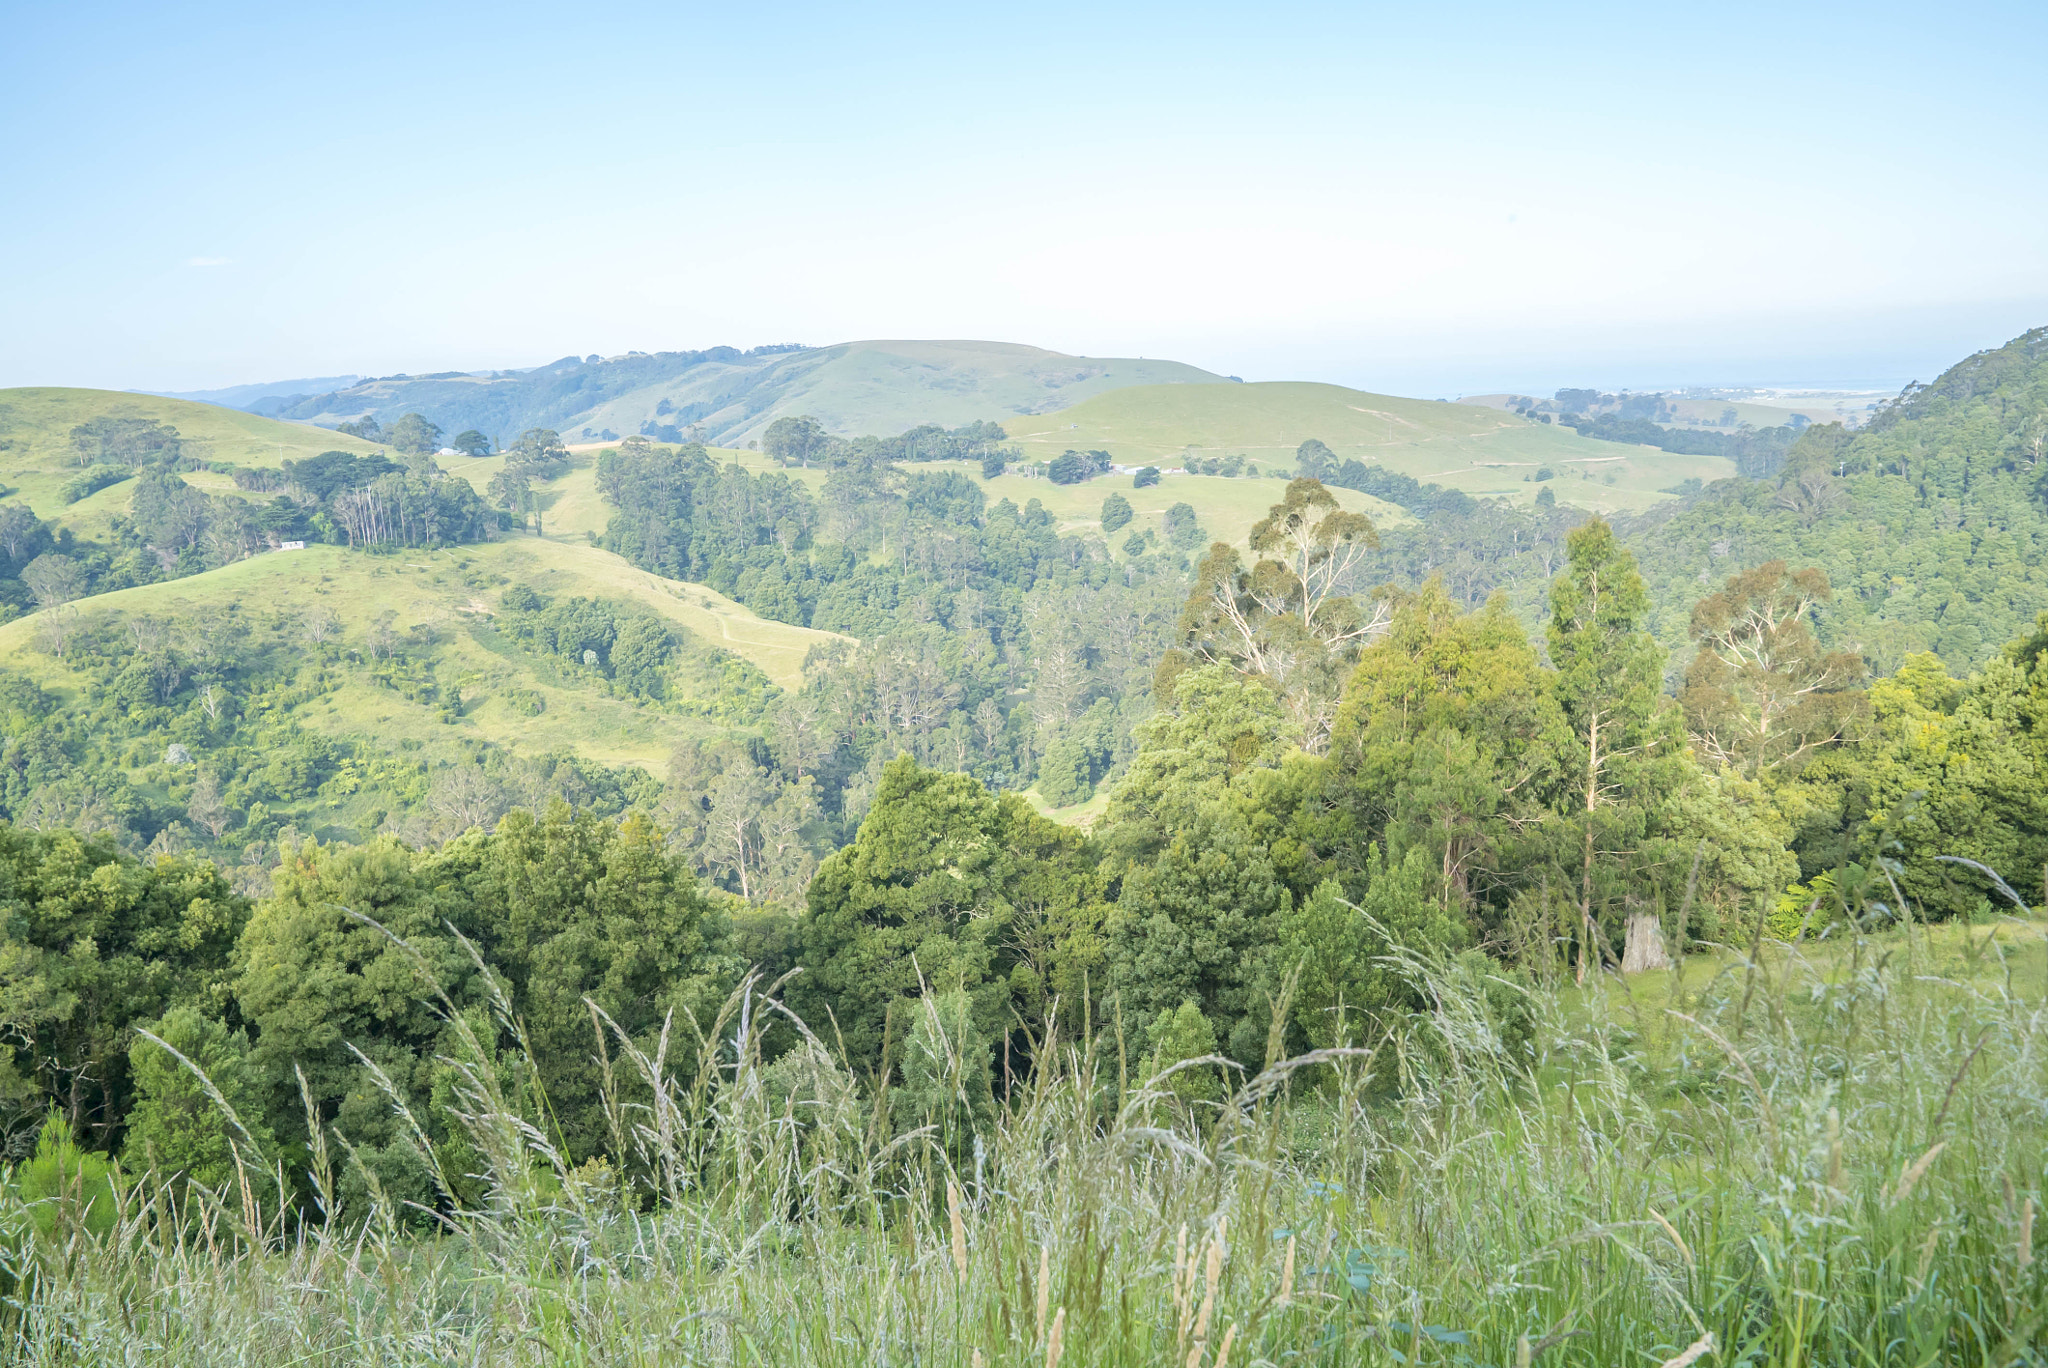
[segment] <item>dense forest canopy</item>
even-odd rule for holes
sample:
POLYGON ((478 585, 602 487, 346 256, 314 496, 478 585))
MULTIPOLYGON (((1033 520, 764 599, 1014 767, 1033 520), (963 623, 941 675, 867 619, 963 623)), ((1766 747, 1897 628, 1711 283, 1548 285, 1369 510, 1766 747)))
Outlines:
POLYGON ((1855 433, 1833 424, 1808 427, 1787 451, 1782 469, 1769 479, 1722 482, 1676 506, 1647 514, 1627 531, 1669 622, 1733 570, 1775 559, 1824 569, 1838 595, 1824 623, 1831 638, 1856 647, 1883 669, 1895 669, 1914 651, 1933 651, 1958 670, 1983 665, 2048 611, 2048 493, 2041 456, 2048 450, 2048 329, 2038 329, 1956 365, 1930 385, 1911 388, 1855 433))

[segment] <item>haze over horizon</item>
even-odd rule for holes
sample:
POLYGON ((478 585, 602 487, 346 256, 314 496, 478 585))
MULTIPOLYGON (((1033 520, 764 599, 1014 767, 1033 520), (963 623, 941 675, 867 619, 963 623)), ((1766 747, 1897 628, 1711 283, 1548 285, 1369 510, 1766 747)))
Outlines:
POLYGON ((2 222, 0 382, 186 391, 307 376, 532 366, 562 355, 880 338, 988 338, 1089 355, 1167 357, 1251 380, 1307 378, 1423 397, 1568 385, 1770 384, 1891 388, 2048 321, 2048 178, 2039 175, 2044 128, 2029 66, 2048 29, 2037 7, 1989 3, 1951 9, 1938 27, 1903 6, 1651 16, 1612 4, 1552 12, 1539 28, 1502 4, 1429 12, 1297 4, 1266 12, 1254 29, 1221 7, 1034 10, 1031 21, 900 6, 883 19, 805 7, 773 16, 620 4, 563 13, 466 7, 275 11, 220 5, 17 14, 15 80, 0 98, 15 183, 38 186, 34 209, 2 222))

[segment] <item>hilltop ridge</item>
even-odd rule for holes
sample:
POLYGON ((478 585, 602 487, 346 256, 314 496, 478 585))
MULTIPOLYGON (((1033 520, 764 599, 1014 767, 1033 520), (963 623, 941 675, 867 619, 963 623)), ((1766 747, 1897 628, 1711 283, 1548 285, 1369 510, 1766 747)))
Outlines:
POLYGON ((808 413, 838 435, 892 435, 924 422, 952 426, 1054 411, 1124 385, 1223 384, 1228 378, 1176 361, 1075 356, 1021 344, 966 340, 870 340, 823 347, 775 346, 564 358, 532 369, 375 377, 316 394, 258 396, 247 407, 266 416, 327 426, 370 416, 385 424, 408 412, 421 414, 451 432, 471 427, 507 439, 528 427, 552 427, 570 440, 605 441, 638 434, 676 442, 692 435, 716 445, 742 446, 782 414, 808 413))

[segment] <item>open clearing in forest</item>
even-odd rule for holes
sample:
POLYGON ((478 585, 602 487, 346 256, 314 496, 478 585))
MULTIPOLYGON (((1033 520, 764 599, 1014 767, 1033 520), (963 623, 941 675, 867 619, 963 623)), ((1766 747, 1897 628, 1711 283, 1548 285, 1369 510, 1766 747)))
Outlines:
POLYGON ((1673 497, 1665 490, 1692 478, 1707 482, 1735 475, 1734 463, 1718 456, 1688 456, 1586 438, 1571 430, 1483 407, 1378 395, 1322 383, 1276 382, 1193 386, 1139 386, 1111 391, 1059 412, 1007 421, 1004 428, 1032 460, 1047 460, 1066 449, 1105 450, 1120 463, 1177 466, 1189 455, 1212 458, 1240 455, 1264 468, 1292 469, 1297 446, 1311 437, 1323 441, 1340 460, 1356 458, 1414 478, 1481 497, 1501 497, 1527 505, 1547 482, 1560 502, 1601 512, 1638 511, 1673 497), (1555 476, 1550 482, 1525 479, 1547 466, 1555 476))

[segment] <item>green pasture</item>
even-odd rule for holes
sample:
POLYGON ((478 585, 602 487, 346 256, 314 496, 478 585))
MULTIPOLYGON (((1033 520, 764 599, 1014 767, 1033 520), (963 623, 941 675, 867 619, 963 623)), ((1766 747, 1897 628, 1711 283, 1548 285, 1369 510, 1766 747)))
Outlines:
MULTIPOLYGON (((1008 497, 1021 508, 1035 497, 1055 517, 1064 533, 1100 533, 1101 504, 1112 492, 1121 494, 1133 505, 1133 531, 1158 526, 1173 503, 1188 502, 1210 538, 1242 544, 1253 525, 1283 498, 1287 479, 1275 476, 1228 478, 1217 476, 1173 475, 1148 488, 1135 488, 1131 474, 1104 475, 1076 485, 1059 485, 1042 477, 1009 472, 993 480, 983 478, 978 465, 966 462, 935 462, 904 467, 909 471, 960 471, 982 485, 991 504, 1008 497)), ((752 472, 781 472, 819 491, 828 473, 821 469, 784 468, 757 452, 714 450, 714 458, 735 461, 752 472)), ((1402 508, 1353 490, 1332 490, 1345 509, 1365 512, 1382 528, 1413 520, 1402 508)), ((1126 529, 1110 539, 1118 545, 1130 534, 1126 529)), ((561 481, 574 481, 575 471, 561 481)))
POLYGON ((1377 395, 1326 384, 1279 382, 1261 384, 1133 387, 1098 396, 1061 412, 1013 420, 1005 428, 1031 459, 1049 459, 1065 449, 1105 449, 1120 463, 1177 466, 1188 456, 1217 457, 1238 454, 1261 466, 1291 470, 1299 443, 1313 437, 1326 443, 1339 458, 1376 462, 1395 472, 1478 496, 1532 503, 1542 483, 1530 478, 1547 466, 1556 478, 1549 482, 1559 502, 1604 513, 1641 510, 1673 496, 1662 491, 1693 477, 1708 481, 1734 475, 1733 463, 1719 457, 1689 457, 1584 438, 1567 429, 1480 407, 1377 395))
MULTIPOLYGON (((517 536, 508 541, 392 556, 359 554, 324 545, 262 555, 192 577, 99 595, 76 606, 80 612, 172 617, 238 604, 245 619, 295 622, 322 606, 339 621, 342 648, 361 648, 378 616, 389 610, 409 656, 430 659, 461 687, 464 703, 458 722, 444 723, 436 709, 379 688, 352 684, 299 708, 301 723, 331 735, 366 734, 389 744, 408 739, 440 746, 462 739, 487 741, 522 755, 568 749, 609 764, 634 764, 658 771, 680 738, 707 725, 612 697, 553 662, 539 661, 493 628, 492 615, 503 587, 519 582, 551 596, 600 596, 644 603, 702 640, 748 659, 784 687, 800 683, 802 660, 812 645, 833 635, 765 620, 705 587, 664 580, 594 547, 517 536), (539 692, 546 704, 539 716, 529 716, 507 699, 520 692, 539 692)), ((64 693, 79 687, 68 668, 37 646, 38 615, 0 626, 0 662, 64 693)))
MULTIPOLYGON (((178 429, 188 457, 252 467, 280 467, 285 460, 303 459, 331 449, 365 455, 385 448, 332 431, 260 417, 225 407, 147 395, 90 389, 45 387, 0 390, 0 476, 39 517, 63 519, 84 535, 86 525, 101 523, 110 511, 124 511, 128 497, 125 485, 112 486, 75 505, 64 505, 59 490, 81 467, 69 435, 73 427, 103 416, 152 419, 178 429)), ((191 481, 216 493, 233 486, 221 476, 208 483, 203 474, 191 481)))

